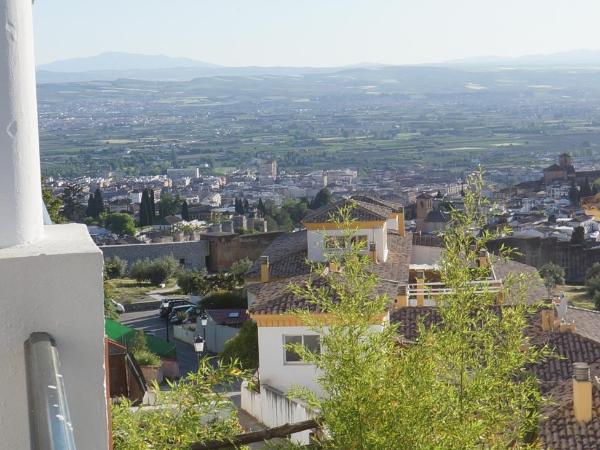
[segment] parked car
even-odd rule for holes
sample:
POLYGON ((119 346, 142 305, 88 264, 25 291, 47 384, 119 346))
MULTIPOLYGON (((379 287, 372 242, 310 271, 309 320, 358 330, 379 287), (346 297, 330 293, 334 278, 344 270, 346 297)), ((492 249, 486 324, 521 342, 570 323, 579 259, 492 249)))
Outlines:
POLYGON ((181 306, 185 306, 189 307, 194 305, 186 299, 174 299, 172 300, 167 300, 163 301, 159 309, 159 316, 163 318, 168 318, 173 310, 173 308, 181 306))
POLYGON ((116 311, 120 314, 124 313, 125 312, 125 308, 122 304, 115 301, 111 299, 111 301, 116 311))
POLYGON ((197 309, 195 305, 182 305, 173 307, 171 312, 169 316, 169 322, 172 324, 178 324, 182 323, 187 320, 189 311, 197 309))

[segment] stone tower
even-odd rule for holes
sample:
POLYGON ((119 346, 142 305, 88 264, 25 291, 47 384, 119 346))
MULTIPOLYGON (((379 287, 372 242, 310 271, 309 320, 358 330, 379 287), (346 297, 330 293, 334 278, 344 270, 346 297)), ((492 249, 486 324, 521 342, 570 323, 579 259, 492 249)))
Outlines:
POLYGON ((562 153, 559 157, 559 166, 563 168, 566 168, 572 166, 572 159, 570 154, 566 153, 562 153))

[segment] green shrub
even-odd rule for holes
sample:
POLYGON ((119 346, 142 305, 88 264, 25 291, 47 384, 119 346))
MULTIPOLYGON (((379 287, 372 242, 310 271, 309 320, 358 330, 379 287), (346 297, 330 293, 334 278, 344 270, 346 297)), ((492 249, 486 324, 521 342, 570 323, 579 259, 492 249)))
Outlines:
POLYGON ((205 297, 201 301, 201 306, 207 309, 246 309, 248 305, 246 297, 236 292, 226 291, 228 292, 219 292, 213 293, 205 297))
POLYGON ((139 260, 134 262, 131 266, 129 272, 129 276, 139 282, 145 281, 149 279, 149 270, 151 263, 149 259, 145 259, 143 260, 139 260))
POLYGON ((135 279, 139 282, 148 281, 157 286, 164 283, 176 273, 178 266, 178 264, 172 256, 151 260, 147 259, 139 260, 132 264, 129 274, 130 277, 135 279))
POLYGON ((258 367, 258 336, 256 323, 252 321, 246 321, 238 334, 226 342, 223 352, 221 355, 222 360, 227 363, 231 361, 238 360, 242 368, 246 370, 256 370, 258 367))
POLYGON ((243 258, 233 263, 229 271, 232 275, 237 276, 243 276, 252 266, 252 262, 247 258, 243 258))
POLYGON ((111 279, 117 278, 121 278, 126 275, 127 267, 127 262, 117 256, 109 258, 105 261, 104 268, 106 278, 111 279))
POLYGON ((158 356, 153 353, 149 351, 145 350, 146 351, 141 351, 134 353, 134 357, 137 362, 140 366, 161 366, 161 360, 158 356))
POLYGON ((195 284, 195 278, 200 275, 195 272, 189 270, 180 270, 177 274, 177 284, 182 291, 186 294, 195 294, 194 290, 195 284))
POLYGON ((591 280, 599 276, 600 276, 600 263, 596 262, 598 263, 595 263, 586 271, 585 280, 586 285, 589 286, 591 280))
POLYGON ((135 330, 134 336, 128 340, 127 344, 129 352, 135 354, 137 353, 149 351, 147 344, 146 336, 143 330, 135 330))

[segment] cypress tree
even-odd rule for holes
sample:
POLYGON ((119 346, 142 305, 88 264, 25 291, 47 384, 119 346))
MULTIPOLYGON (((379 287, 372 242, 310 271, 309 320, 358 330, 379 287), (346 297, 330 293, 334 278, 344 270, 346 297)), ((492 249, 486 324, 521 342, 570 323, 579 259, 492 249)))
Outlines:
POLYGON ((140 226, 145 226, 149 225, 148 214, 149 216, 148 206, 149 202, 148 201, 148 190, 144 189, 142 196, 140 205, 139 220, 140 226))
POLYGON ((243 205, 243 212, 244 214, 248 212, 250 208, 250 207, 249 203, 247 199, 245 199, 243 205))
POLYGON ((95 213, 96 209, 95 211, 96 206, 94 196, 93 194, 89 194, 87 206, 85 213, 87 217, 96 217, 95 213))
POLYGON ((148 203, 149 209, 149 223, 153 225, 156 215, 156 209, 155 204, 154 189, 149 189, 149 205, 148 203))
POLYGON ((257 208, 260 214, 260 216, 264 218, 266 214, 266 211, 265 206, 262 200, 262 198, 259 198, 257 208))
POLYGON ((97 188, 94 195, 95 211, 95 216, 93 217, 98 217, 100 214, 104 212, 104 206, 102 194, 100 188, 97 188))
POLYGON ((181 214, 182 218, 184 221, 188 221, 190 220, 189 213, 188 205, 187 201, 184 200, 182 204, 182 209, 181 214))
POLYGON ((587 177, 586 177, 584 181, 580 187, 580 192, 582 197, 586 197, 592 195, 592 190, 591 186, 587 177))

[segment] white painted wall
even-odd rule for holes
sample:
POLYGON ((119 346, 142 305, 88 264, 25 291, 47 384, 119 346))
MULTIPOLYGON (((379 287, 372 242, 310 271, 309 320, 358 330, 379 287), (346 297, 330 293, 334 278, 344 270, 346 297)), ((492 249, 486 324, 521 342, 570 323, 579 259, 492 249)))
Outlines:
MULTIPOLYGON (((311 328, 303 326, 293 327, 258 327, 259 359, 259 376, 261 384, 266 384, 285 393, 293 386, 304 386, 319 395, 322 391, 316 380, 318 373, 314 365, 299 363, 285 363, 284 335, 312 335, 316 334, 311 328)), ((383 330, 383 325, 372 325, 371 329, 377 333, 383 330)), ((384 317, 384 323, 389 322, 389 317, 384 317)), ((323 332, 327 333, 327 328, 324 328, 323 332)))
POLYGON ((102 270, 103 260, 101 251, 95 246, 84 225, 71 224, 46 226, 44 239, 34 244, 0 249, 0 302, 2 306, 2 325, 0 329, 0 423, 1 449, 30 450, 30 440, 24 350, 24 343, 32 332, 48 332, 56 339, 77 448, 89 450, 106 450, 108 445, 107 424, 107 410, 104 379, 104 332, 102 270))
MULTIPOLYGON (((247 382, 243 382, 241 388, 241 408, 270 428, 290 423, 296 423, 313 418, 317 415, 308 409, 304 404, 297 400, 291 400, 284 393, 280 392, 268 385, 262 385, 259 392, 248 389, 247 382)), ((294 443, 305 445, 310 443, 310 430, 292 434, 291 438, 294 443)))
POLYGON ((283 336, 288 335, 316 334, 307 327, 258 327, 259 355, 259 369, 260 383, 269 385, 285 393, 294 385, 298 385, 306 387, 317 393, 322 392, 316 381, 317 372, 315 366, 302 363, 284 363, 285 359, 283 336))
POLYGON ((389 218, 387 221, 387 226, 389 230, 393 230, 397 231, 399 230, 399 226, 397 218, 394 215, 394 218, 389 218))
MULTIPOLYGON (((326 254, 336 249, 325 249, 325 240, 326 236, 343 236, 346 230, 307 230, 307 239, 308 251, 307 258, 312 261, 326 262, 326 254)), ((387 237, 387 232, 388 226, 386 222, 381 228, 357 229, 354 234, 359 236, 362 235, 367 235, 367 242, 376 242, 377 254, 379 261, 385 262, 388 256, 387 237)))
POLYGON ((0 209, 1 213, 0 226, 0 248, 24 244, 40 240, 43 235, 43 226, 37 109, 31 2, 27 0, 0 0, 0 209))

